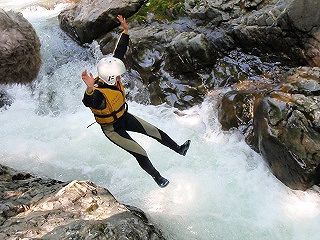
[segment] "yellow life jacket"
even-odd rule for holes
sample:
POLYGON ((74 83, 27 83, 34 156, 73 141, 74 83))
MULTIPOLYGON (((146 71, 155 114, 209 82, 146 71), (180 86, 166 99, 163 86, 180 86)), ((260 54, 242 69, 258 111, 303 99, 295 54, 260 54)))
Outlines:
POLYGON ((117 82, 116 87, 117 85, 118 89, 116 89, 105 87, 94 87, 94 90, 97 90, 102 93, 105 99, 106 104, 104 109, 98 109, 90 108, 94 115, 97 123, 102 124, 111 124, 118 120, 127 110, 127 105, 125 101, 125 95, 123 83, 117 82))

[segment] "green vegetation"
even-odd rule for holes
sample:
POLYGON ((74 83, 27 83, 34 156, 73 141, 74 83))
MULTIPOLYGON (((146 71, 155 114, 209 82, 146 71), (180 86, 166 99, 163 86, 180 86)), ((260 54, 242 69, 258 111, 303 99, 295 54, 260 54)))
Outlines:
POLYGON ((149 13, 153 13, 156 20, 167 20, 171 21, 179 17, 180 16, 184 15, 185 11, 184 6, 184 0, 150 0, 131 18, 138 21, 139 22, 145 22, 147 18, 147 14, 149 13))

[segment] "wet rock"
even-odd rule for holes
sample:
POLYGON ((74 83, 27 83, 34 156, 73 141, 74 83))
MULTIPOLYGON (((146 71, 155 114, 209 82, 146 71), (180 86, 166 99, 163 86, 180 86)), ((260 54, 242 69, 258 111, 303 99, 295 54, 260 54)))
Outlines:
POLYGON ((0 84, 23 83, 29 83, 37 77, 41 65, 40 46, 40 42, 38 37, 32 26, 22 15, 23 14, 10 11, 6 12, 0 9, 0 76, 1 74, 0 84))
POLYGON ((115 199, 109 191, 90 182, 86 181, 74 181, 68 184, 48 179, 43 179, 37 178, 25 173, 19 173, 9 168, 0 165, 0 239, 65 239, 165 239, 159 230, 149 223, 147 218, 141 210, 121 204, 115 199), (13 176, 20 176, 18 180, 12 181, 13 176))
POLYGON ((320 6, 320 2, 311 0, 302 1, 298 0, 291 1, 285 0, 280 0, 275 4, 266 6, 259 10, 246 15, 234 21, 229 30, 229 32, 233 37, 236 43, 243 48, 252 51, 253 48, 257 48, 259 53, 270 53, 282 56, 284 60, 299 65, 303 65, 320 66, 320 45, 319 41, 320 23, 320 13, 318 10, 320 6))
POLYGON ((32 177, 32 175, 28 173, 18 173, 14 175, 13 174, 12 179, 13 181, 18 180, 23 180, 28 179, 32 177))
POLYGON ((258 7, 263 5, 269 1, 263 0, 246 0, 242 1, 238 0, 223 0, 215 1, 197 0, 199 1, 193 0, 185 0, 185 7, 187 14, 193 18, 202 20, 215 26, 219 25, 220 23, 228 21, 232 19, 238 18, 240 16, 253 9, 257 9, 258 7))
MULTIPOLYGON (((283 44, 277 39, 283 37, 281 28, 269 28, 267 32, 261 31, 255 32, 256 23, 266 27, 275 23, 275 19, 279 17, 288 3, 284 0, 277 4, 269 6, 276 1, 261 0, 251 1, 228 0, 218 1, 199 1, 187 0, 185 5, 188 16, 172 22, 151 20, 144 24, 129 20, 130 24, 130 34, 131 42, 126 56, 125 63, 128 69, 128 73, 125 77, 126 86, 131 89, 128 98, 143 103, 160 104, 165 102, 172 106, 182 109, 200 103, 209 91, 216 87, 229 86, 237 82, 247 79, 255 81, 274 69, 271 65, 279 64, 279 60, 289 60, 288 56, 282 54, 283 44), (256 48, 255 53, 266 52, 268 38, 275 38, 274 42, 278 44, 278 52, 274 51, 274 47, 270 48, 270 54, 262 60, 250 54, 244 54, 236 47, 240 46, 246 49, 251 49, 259 41, 261 42, 262 50, 256 48), (244 37, 240 34, 235 34, 242 29, 250 34, 256 34, 254 39, 244 37), (229 27, 235 32, 225 31, 229 27), (267 67, 263 61, 270 63, 267 67)), ((111 32, 97 39, 104 55, 113 52, 119 33, 111 32)), ((302 50, 294 47, 296 42, 289 40, 287 48, 294 52, 303 54, 302 50)), ((98 37, 91 34, 93 39, 98 37)), ((148 15, 156 14, 152 12, 148 15)))
MULTIPOLYGON (((265 77, 276 80, 280 72, 286 71, 285 67, 280 67, 279 62, 264 62, 258 57, 235 50, 230 52, 225 56, 221 56, 220 52, 212 41, 206 35, 191 31, 186 32, 181 29, 179 25, 172 25, 176 27, 168 28, 166 24, 153 24, 149 26, 139 27, 134 27, 130 29, 130 37, 131 41, 129 47, 125 60, 126 65, 129 71, 125 78, 129 88, 135 82, 144 83, 145 89, 140 84, 136 84, 146 97, 148 95, 152 104, 160 104, 164 102, 181 109, 200 103, 209 91, 217 87, 229 86, 240 81, 249 80, 257 81, 265 77), (149 95, 145 92, 148 91, 149 95)), ((113 51, 115 45, 118 37, 118 33, 109 33, 98 41, 104 54, 108 54, 113 51)), ((130 96, 133 91, 130 91, 129 98, 132 99, 130 96)), ((134 98, 135 101, 141 99, 134 98)))
POLYGON ((234 85, 234 90, 228 92, 224 94, 218 106, 218 117, 221 124, 223 130, 228 130, 234 128, 238 128, 245 136, 247 143, 253 147, 255 147, 253 132, 254 132, 253 125, 253 119, 255 111, 257 106, 261 100, 270 90, 274 88, 274 84, 267 82, 259 82, 246 81, 234 85))
POLYGON ((205 21, 209 21, 213 22, 214 25, 218 25, 220 23, 224 20, 228 20, 230 19, 230 15, 222 10, 224 6, 223 4, 221 8, 219 4, 214 4, 217 2, 213 1, 205 1, 197 2, 193 0, 189 0, 185 1, 185 7, 186 11, 191 17, 205 21))
POLYGON ((244 133, 247 143, 255 150, 260 153, 269 164, 275 176, 290 188, 304 190, 316 184, 320 183, 320 89, 320 68, 300 67, 288 76, 283 76, 282 82, 250 82, 246 81, 234 85, 232 91, 228 92, 223 96, 218 109, 219 119, 224 130, 228 130, 232 128, 237 128, 244 133))
MULTIPOLYGON (((157 23, 146 27, 135 27, 130 30, 130 36, 131 42, 125 60, 126 65, 130 71, 137 74, 129 74, 135 79, 131 79, 127 82, 140 81, 146 85, 150 94, 150 99, 152 104, 159 104, 166 102, 173 106, 183 108, 201 102, 205 91, 199 91, 198 86, 202 84, 202 73, 206 72, 209 74, 217 59, 217 55, 212 45, 204 35, 193 32, 183 32, 178 28, 167 28, 166 24, 161 24, 157 23)), ((99 41, 103 53, 107 54, 113 51, 118 34, 109 33, 99 41)))
POLYGON ((213 66, 217 59, 218 55, 216 51, 209 41, 206 39, 205 35, 192 32, 183 32, 173 38, 170 44, 169 49, 168 63, 166 68, 181 74, 182 73, 191 72, 195 72, 199 70, 204 69, 208 66, 213 66))
POLYGON ((143 0, 95 0, 93 1, 83 0, 73 5, 70 9, 65 10, 60 13, 58 17, 59 19, 60 27, 70 35, 74 39, 80 43, 89 43, 106 33, 110 31, 120 25, 116 19, 116 15, 120 14, 127 18, 129 17, 139 10, 139 8, 146 2, 143 0))
POLYGON ((0 89, 0 109, 4 107, 5 109, 8 105, 9 106, 12 104, 13 98, 10 96, 8 94, 5 90, 0 89))
POLYGON ((279 86, 278 90, 273 91, 270 95, 263 99, 257 108, 254 118, 254 133, 257 140, 257 146, 260 151, 269 164, 276 177, 291 188, 304 190, 319 182, 320 150, 320 126, 319 122, 320 110, 320 68, 300 68, 295 75, 288 77, 287 82, 279 86))
POLYGON ((300 39, 299 43, 301 43, 305 51, 305 57, 309 65, 314 66, 320 66, 320 13, 318 10, 320 7, 320 2, 311 0, 304 1, 298 0, 294 0, 281 15, 278 20, 278 24, 286 31, 297 35, 300 39))

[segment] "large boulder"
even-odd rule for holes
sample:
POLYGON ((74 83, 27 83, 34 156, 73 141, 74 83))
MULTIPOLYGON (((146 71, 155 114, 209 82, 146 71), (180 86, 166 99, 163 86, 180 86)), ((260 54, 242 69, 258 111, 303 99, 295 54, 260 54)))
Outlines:
POLYGON ((237 128, 244 133, 247 142, 255 150, 260 153, 269 164, 275 176, 292 189, 299 189, 304 190, 315 184, 320 183, 320 99, 319 95, 320 91, 320 68, 314 68, 304 67, 293 70, 288 76, 284 76, 281 82, 266 83, 258 82, 249 82, 245 81, 234 85, 233 90, 228 92, 223 96, 219 107, 218 116, 224 130, 228 130, 232 128, 237 128))
POLYGON ((136 240, 145 239, 164 240, 162 233, 149 223, 144 213, 139 209, 121 204, 112 195, 109 191, 90 182, 86 181, 74 181, 70 183, 64 183, 49 179, 42 179, 34 177, 30 174, 18 172, 12 169, 0 165, 0 239, 49 239, 53 240, 70 239, 131 239, 136 240))
POLYGON ((207 67, 213 66, 216 61, 218 57, 217 51, 213 46, 208 40, 205 35, 191 31, 189 32, 183 32, 174 37, 170 43, 168 51, 169 51, 167 66, 166 68, 181 74, 191 72, 198 72, 207 67))
POLYGON ((4 223, 9 219, 16 216, 21 213, 24 212, 39 201, 52 193, 57 191, 66 185, 66 183, 64 183, 50 179, 42 179, 34 177, 27 173, 19 172, 7 167, 0 165, 0 235, 1 239, 8 239, 2 235, 6 232, 2 227, 4 223))
MULTIPOLYGON (((200 89, 197 87, 203 83, 203 74, 207 72, 207 79, 218 57, 216 50, 208 40, 205 35, 191 31, 187 32, 182 31, 179 27, 168 28, 166 24, 155 23, 149 26, 136 27, 130 28, 130 35, 131 43, 125 59, 126 65, 128 69, 135 72, 134 78, 140 80, 147 86, 150 93, 151 103, 158 104, 166 102, 173 106, 181 108, 191 106, 202 101, 202 98, 206 92, 204 88, 200 89)), ((102 52, 105 54, 112 52, 118 37, 118 34, 109 33, 102 38, 99 42, 102 52)))
POLYGON ((65 31, 74 39, 80 43, 89 43, 118 26, 119 24, 116 19, 116 15, 120 14, 127 18, 136 13, 145 2, 145 0, 81 0, 80 2, 75 4, 69 9, 62 11, 58 16, 61 28, 65 31))
POLYGON ((320 1, 308 0, 294 0, 281 15, 277 21, 279 25, 284 31, 288 32, 293 35, 296 35, 300 41, 299 42, 302 46, 305 52, 305 57, 309 65, 314 66, 320 66, 320 6, 320 1))
POLYGON ((23 14, 10 11, 6 12, 0 9, 0 76, 1 74, 0 84, 23 83, 28 83, 36 78, 41 65, 40 46, 40 42, 35 31, 32 26, 22 15, 23 14))
POLYGON ((291 188, 304 190, 320 182, 320 94, 320 68, 301 68, 293 75, 288 77, 287 81, 261 101, 254 115, 254 134, 257 141, 257 146, 262 155, 267 161, 276 177, 291 188))
POLYGON ((312 0, 280 0, 275 4, 266 6, 259 10, 246 15, 234 21, 229 29, 229 33, 234 39, 236 44, 241 47, 250 51, 256 50, 261 53, 268 53, 279 56, 291 63, 299 65, 303 65, 320 66, 320 45, 319 41, 320 37, 320 13, 318 10, 320 7, 320 2, 312 0))

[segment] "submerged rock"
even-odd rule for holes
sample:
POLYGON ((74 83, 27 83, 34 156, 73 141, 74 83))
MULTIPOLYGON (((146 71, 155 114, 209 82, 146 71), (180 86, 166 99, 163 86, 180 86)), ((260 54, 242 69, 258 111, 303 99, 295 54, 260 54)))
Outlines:
POLYGON ((121 204, 112 195, 109 191, 88 181, 74 181, 70 183, 65 183, 49 179, 43 179, 34 177, 30 174, 17 172, 9 168, 0 165, 0 239, 32 239, 36 238, 47 239, 116 239, 164 239, 160 231, 150 224, 144 213, 139 209, 121 204))
POLYGON ((0 9, 0 76, 1 74, 0 84, 23 83, 29 83, 37 77, 41 65, 40 46, 40 42, 38 37, 32 26, 22 15, 23 14, 10 11, 6 12, 0 9))
POLYGON ((82 0, 75 4, 74 4, 72 8, 62 11, 58 16, 61 28, 65 31, 74 39, 81 44, 85 43, 89 43, 96 39, 102 35, 110 31, 119 25, 118 20, 117 22, 116 17, 119 13, 125 17, 129 17, 135 13, 146 2, 143 0, 98 0, 90 1, 86 0, 82 0))
POLYGON ((5 108, 6 106, 10 106, 12 104, 13 98, 10 96, 8 94, 5 90, 0 89, 0 109, 4 107, 5 108))

